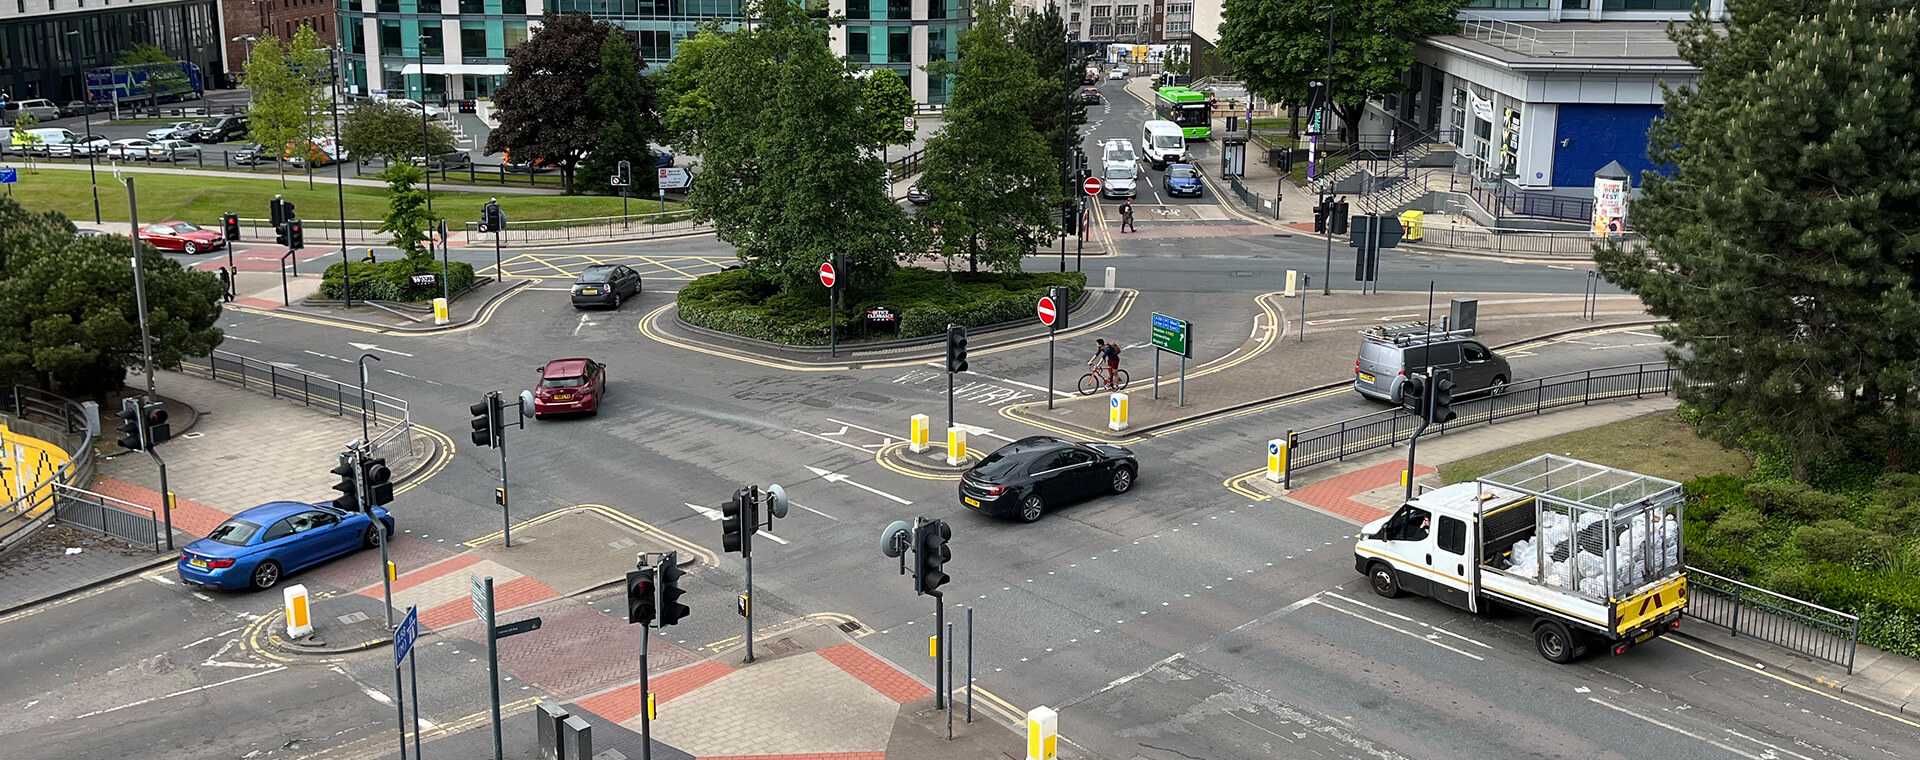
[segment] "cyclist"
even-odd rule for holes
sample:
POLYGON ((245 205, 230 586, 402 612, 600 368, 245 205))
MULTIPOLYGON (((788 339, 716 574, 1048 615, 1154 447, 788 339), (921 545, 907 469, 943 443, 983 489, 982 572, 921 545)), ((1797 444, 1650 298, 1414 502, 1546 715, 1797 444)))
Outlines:
POLYGON ((1093 369, 1097 377, 1100 373, 1096 365, 1104 364, 1106 369, 1103 381, 1108 390, 1116 389, 1120 359, 1120 350, 1118 344, 1111 344, 1100 338, 1096 338, 1096 353, 1089 359, 1088 366, 1093 369))

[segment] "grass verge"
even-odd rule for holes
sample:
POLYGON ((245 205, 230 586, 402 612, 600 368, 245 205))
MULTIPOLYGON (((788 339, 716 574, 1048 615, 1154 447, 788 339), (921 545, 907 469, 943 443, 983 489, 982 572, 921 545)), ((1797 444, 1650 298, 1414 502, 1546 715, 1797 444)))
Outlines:
POLYGON ((1744 475, 1749 466, 1745 455, 1698 436, 1676 411, 1668 410, 1538 440, 1440 465, 1437 472, 1445 483, 1466 481, 1527 460, 1546 452, 1684 482, 1713 474, 1744 475))
MULTIPOLYGON (((1083 273, 953 273, 909 267, 896 270, 883 287, 850 294, 842 305, 838 321, 842 343, 868 336, 876 340, 923 337, 943 333, 949 323, 972 327, 1030 318, 1037 299, 1051 286, 1064 285, 1075 295, 1084 289, 1085 277, 1083 273), (865 336, 862 315, 871 307, 885 307, 898 316, 898 331, 865 336)), ((799 346, 824 346, 829 340, 825 290, 820 288, 781 291, 776 283, 761 279, 745 268, 700 277, 679 291, 677 301, 680 317, 688 323, 749 338, 799 346)))

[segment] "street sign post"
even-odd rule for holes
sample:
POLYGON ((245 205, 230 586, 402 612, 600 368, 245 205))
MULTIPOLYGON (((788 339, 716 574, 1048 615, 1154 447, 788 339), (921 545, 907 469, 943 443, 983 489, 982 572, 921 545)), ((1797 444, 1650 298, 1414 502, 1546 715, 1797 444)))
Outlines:
POLYGON ((837 274, 834 265, 830 262, 826 262, 821 264, 818 270, 819 279, 823 286, 832 289, 837 279, 837 274))
POLYGON ((1180 356, 1178 401, 1176 406, 1184 406, 1184 384, 1187 361, 1191 356, 1191 326, 1189 322, 1167 315, 1155 312, 1151 317, 1150 345, 1154 348, 1154 386, 1153 398, 1157 399, 1160 381, 1159 356, 1162 351, 1180 356))
POLYGON ((829 292, 829 314, 830 356, 837 356, 837 326, 834 321, 837 314, 837 271, 832 261, 821 263, 818 272, 818 276, 821 283, 829 292))
POLYGON ((394 665, 397 669, 410 654, 419 634, 418 613, 417 606, 409 608, 408 613, 394 633, 394 665))
POLYGON ((1039 321, 1048 328, 1048 372, 1047 403, 1049 409, 1054 408, 1054 395, 1053 386, 1055 371, 1054 361, 1055 351, 1055 325, 1058 320, 1058 308, 1054 299, 1049 295, 1040 297, 1037 304, 1036 311, 1039 321))
POLYGON ((418 606, 410 606, 407 615, 394 633, 394 655, 395 703, 400 734, 401 755, 406 756, 405 696, 401 688, 399 667, 403 661, 407 662, 414 695, 413 730, 415 737, 415 758, 421 757, 419 731, 417 675, 417 669, 412 658, 412 651, 419 634, 418 606))
POLYGON ((1043 325, 1050 328, 1055 324, 1056 318, 1056 308, 1052 297, 1044 296, 1039 299, 1037 307, 1037 314, 1040 321, 1043 325))
POLYGON ((1085 195, 1092 196, 1098 195, 1102 188, 1103 183, 1100 177, 1089 177, 1082 181, 1082 188, 1085 195))
POLYGON ((488 645, 492 723, 495 760, 503 760, 503 747, 499 685, 499 662, 497 644, 496 616, 493 578, 470 575, 470 599, 474 612, 485 627, 488 645))

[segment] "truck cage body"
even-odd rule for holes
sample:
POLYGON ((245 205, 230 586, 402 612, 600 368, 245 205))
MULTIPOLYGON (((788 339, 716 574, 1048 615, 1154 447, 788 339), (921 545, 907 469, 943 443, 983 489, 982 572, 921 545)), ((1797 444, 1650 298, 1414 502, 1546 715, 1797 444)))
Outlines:
POLYGON ((1609 608, 1662 586, 1684 569, 1684 552, 1680 539, 1685 497, 1680 484, 1673 481, 1557 455, 1546 454, 1478 478, 1481 503, 1495 502, 1479 513, 1482 554, 1479 565, 1497 574, 1528 580, 1609 608), (1597 575, 1580 571, 1594 563, 1602 565, 1597 575), (1523 551, 1513 551, 1524 540, 1523 551))

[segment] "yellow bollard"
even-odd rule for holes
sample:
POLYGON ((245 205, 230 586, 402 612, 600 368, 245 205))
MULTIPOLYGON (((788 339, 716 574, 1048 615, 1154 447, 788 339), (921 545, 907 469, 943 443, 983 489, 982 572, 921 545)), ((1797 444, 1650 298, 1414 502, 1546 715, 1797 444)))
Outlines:
POLYGON ((1409 478, 1409 471, 1403 468, 1400 472, 1400 486, 1404 489, 1407 487, 1409 478))
POLYGON ((448 324, 450 320, 449 313, 449 307, 447 299, 442 297, 432 299, 435 322, 436 325, 443 325, 448 324))
POLYGON ((966 434, 965 428, 951 427, 948 431, 947 457, 946 461, 949 466, 958 466, 965 462, 968 456, 966 434))
POLYGON ((1058 718, 1056 711, 1044 706, 1040 706, 1027 711, 1027 760, 1057 760, 1058 718))
POLYGON ((1122 431, 1128 426, 1129 410, 1128 394, 1120 392, 1114 392, 1109 395, 1109 417, 1108 428, 1113 431, 1122 431))
POLYGON ((283 589, 283 597, 288 638, 298 638, 310 635, 313 631, 309 602, 310 598, 307 590, 303 584, 296 584, 283 589))
POLYGON ((1297 293, 1297 285, 1298 271, 1290 269, 1286 271, 1283 297, 1288 298, 1296 297, 1297 293))
POLYGON ((1266 478, 1271 482, 1277 483, 1282 482, 1288 456, 1287 443, 1284 439, 1271 439, 1268 444, 1267 471, 1266 478))
POLYGON ((910 450, 915 453, 922 453, 930 449, 930 420, 927 414, 915 414, 910 417, 910 450))

